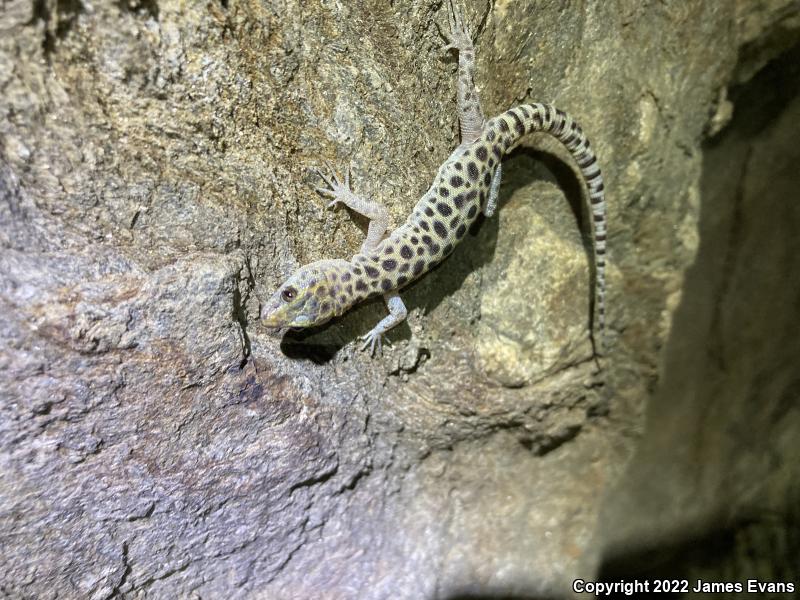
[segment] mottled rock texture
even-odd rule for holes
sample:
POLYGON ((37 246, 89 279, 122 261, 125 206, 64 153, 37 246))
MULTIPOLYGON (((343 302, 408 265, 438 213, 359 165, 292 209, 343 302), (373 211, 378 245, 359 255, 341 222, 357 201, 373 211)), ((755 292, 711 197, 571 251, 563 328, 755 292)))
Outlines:
MULTIPOLYGON (((403 293, 411 313, 381 359, 356 352, 355 337, 368 331, 386 310, 380 302, 368 303, 319 331, 273 338, 258 326, 259 302, 296 266, 319 258, 350 257, 361 244, 364 222, 343 211, 325 213, 312 168, 326 161, 353 168, 356 191, 382 200, 400 224, 456 142, 454 57, 440 52, 446 10, 440 2, 249 0, 4 0, 0 6, 0 591, 10 598, 419 598, 549 597, 567 594, 573 577, 595 577, 606 550, 648 530, 665 536, 680 519, 650 530, 655 515, 629 497, 639 462, 661 468, 676 442, 709 443, 709 469, 750 477, 759 466, 726 458, 742 446, 704 437, 709 428, 724 436, 728 405, 736 407, 746 437, 796 431, 797 384, 783 367, 773 386, 770 361, 798 356, 789 332, 800 306, 789 278, 797 272, 797 224, 795 169, 781 166, 798 122, 796 103, 783 102, 758 132, 725 133, 738 98, 727 87, 747 85, 798 44, 798 10, 794 1, 657 2, 467 1, 466 14, 475 32, 483 107, 491 115, 522 101, 552 101, 581 120, 602 162, 610 205, 609 352, 597 376, 588 337, 590 282, 586 213, 575 166, 554 140, 535 137, 506 162, 499 215, 480 224, 447 262, 403 293), (742 381, 705 380, 698 355, 706 351, 706 330, 728 335, 719 355, 742 381), (686 316, 701 287, 718 316, 686 316), (698 262, 684 279, 700 245, 727 266, 698 262), (771 408, 758 414, 746 386, 764 393, 771 408), (766 249, 771 268, 747 277, 766 249), (711 136, 745 136, 709 148, 711 136), (744 193, 730 180, 744 172, 744 193), (773 211, 759 205, 768 189, 773 211), (760 367, 742 366, 756 354, 760 367), (642 429, 648 403, 652 424, 642 429)), ((708 479, 704 505, 744 491, 708 479)), ((671 479, 686 499, 694 492, 681 473, 671 479)), ((791 445, 773 440, 778 455, 791 445)))

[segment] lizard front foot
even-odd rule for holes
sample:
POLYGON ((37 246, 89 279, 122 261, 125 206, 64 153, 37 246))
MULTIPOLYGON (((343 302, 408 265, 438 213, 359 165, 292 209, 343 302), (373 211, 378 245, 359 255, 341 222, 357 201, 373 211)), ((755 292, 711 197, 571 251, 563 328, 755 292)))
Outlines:
MULTIPOLYGON (((362 351, 366 351, 369 347, 370 355, 374 358, 376 350, 380 356, 382 356, 383 340, 383 332, 377 327, 364 335, 359 337, 358 339, 364 341, 360 349, 362 351)), ((391 345, 387 338, 386 342, 388 346, 391 345)))
POLYGON ((340 203, 347 205, 352 200, 353 194, 350 188, 350 179, 351 169, 349 165, 346 171, 344 182, 341 182, 332 167, 325 163, 330 175, 326 175, 321 169, 316 168, 317 173, 329 187, 315 187, 316 191, 322 195, 334 198, 327 206, 327 208, 334 208, 340 203))

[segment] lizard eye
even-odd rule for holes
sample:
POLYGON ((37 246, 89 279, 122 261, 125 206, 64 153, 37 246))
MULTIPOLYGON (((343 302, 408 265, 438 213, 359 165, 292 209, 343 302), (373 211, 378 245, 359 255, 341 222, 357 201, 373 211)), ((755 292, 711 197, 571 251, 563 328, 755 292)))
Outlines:
POLYGON ((286 302, 290 302, 296 297, 297 291, 293 288, 290 287, 285 289, 281 293, 281 298, 286 302))

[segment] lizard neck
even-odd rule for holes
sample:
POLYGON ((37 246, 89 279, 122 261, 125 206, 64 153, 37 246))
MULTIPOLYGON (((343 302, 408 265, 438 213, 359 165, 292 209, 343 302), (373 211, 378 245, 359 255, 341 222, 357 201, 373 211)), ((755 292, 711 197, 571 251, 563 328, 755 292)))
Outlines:
POLYGON ((375 268, 369 258, 369 254, 358 253, 349 261, 339 261, 336 284, 336 316, 340 315, 369 297, 382 291, 379 287, 379 280, 375 278, 375 268))

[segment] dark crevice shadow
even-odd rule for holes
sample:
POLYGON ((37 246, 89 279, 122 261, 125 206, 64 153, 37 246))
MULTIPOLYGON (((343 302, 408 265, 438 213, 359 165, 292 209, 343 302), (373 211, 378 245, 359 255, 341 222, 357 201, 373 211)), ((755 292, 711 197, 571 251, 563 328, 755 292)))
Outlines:
POLYGON ((44 34, 42 42, 42 47, 45 58, 50 61, 56 49, 57 42, 66 38, 80 15, 87 11, 81 0, 58 0, 52 5, 44 0, 32 0, 32 17, 27 25, 32 25, 39 21, 44 22, 44 34))
MULTIPOLYGON (((608 583, 624 580, 648 581, 652 587, 654 581, 674 581, 678 583, 675 590, 659 591, 658 598, 680 598, 686 591, 684 581, 690 582, 690 588, 695 584, 689 566, 702 569, 706 564, 713 563, 717 556, 724 555, 735 546, 735 528, 695 533, 679 541, 663 543, 633 555, 621 556, 603 564, 598 580, 608 583)), ((643 591, 625 597, 634 598, 649 597, 648 593, 643 591)))
POLYGON ((252 355, 252 349, 250 337, 247 332, 248 326, 247 312, 244 307, 242 301, 241 293, 237 285, 233 291, 233 300, 232 313, 240 328, 242 336, 242 350, 243 356, 239 366, 240 370, 244 367, 252 355))
MULTIPOLYGON (((320 326, 306 329, 290 330, 283 335, 280 345, 281 350, 289 359, 308 360, 315 364, 321 365, 330 362, 342 348, 357 341, 359 352, 362 343, 358 338, 372 329, 388 312, 382 297, 373 297, 356 306, 340 317, 320 326)), ((407 322, 403 322, 384 336, 384 348, 398 341, 411 339, 412 334, 407 322)))
MULTIPOLYGON (((800 93, 800 42, 769 63, 747 83, 729 89, 729 97, 735 107, 734 115, 728 129, 734 126, 740 137, 756 137, 780 116, 787 107, 800 93)), ((725 130, 721 134, 707 143, 712 148, 726 141, 725 130)))
MULTIPOLYGON (((688 530, 673 540, 665 540, 659 544, 630 555, 621 555, 603 563, 598 579, 608 583, 625 580, 649 581, 652 588, 654 581, 678 582, 674 589, 665 590, 657 595, 663 598, 680 598, 686 596, 686 587, 695 587, 700 576, 705 581, 743 582, 751 577, 766 581, 796 582, 800 559, 800 497, 795 493, 791 495, 785 512, 756 515, 745 515, 726 523, 723 516, 717 526, 699 530, 688 530), (765 565, 762 561, 781 545, 786 554, 765 565), (753 570, 730 573, 730 567, 749 568, 753 570), (714 576, 721 571, 727 573, 726 577, 714 576)), ((644 592, 626 596, 632 598, 644 598, 650 595, 644 592)))
POLYGON ((156 20, 158 20, 160 11, 157 0, 117 0, 117 4, 120 10, 135 13, 143 13, 151 17, 156 20))
POLYGON ((332 360, 343 345, 322 341, 315 340, 318 335, 329 327, 325 325, 320 327, 306 329, 301 331, 289 331, 283 337, 280 344, 280 348, 284 355, 291 359, 306 360, 318 365, 326 364, 332 360))
POLYGON ((552 177, 554 181, 563 192, 576 220, 576 226, 580 228, 584 244, 591 256, 593 245, 588 216, 588 191, 581 175, 576 172, 577 167, 571 158, 569 164, 559 156, 548 152, 531 148, 522 148, 513 153, 527 156, 543 165, 552 177))
MULTIPOLYGON (((608 583, 622 579, 689 579, 692 584, 701 576, 710 581, 740 581, 766 573, 770 581, 795 581, 800 568, 800 490, 783 488, 781 498, 772 497, 769 511, 762 504, 746 505, 746 500, 727 490, 722 499, 701 493, 714 477, 735 479, 739 474, 728 472, 731 462, 718 458, 732 451, 740 462, 753 452, 775 453, 774 461, 791 461, 791 456, 778 454, 769 437, 786 416, 786 402, 770 386, 782 371, 789 373, 800 352, 796 337, 800 312, 791 312, 800 297, 800 260, 795 223, 800 223, 800 215, 790 191, 800 186, 798 172, 785 167, 800 157, 794 140, 800 132, 800 122, 777 135, 774 126, 787 110, 796 111, 800 88, 800 43, 775 60, 744 85, 729 90, 736 111, 727 128, 705 145, 699 229, 700 242, 694 264, 686 271, 680 304, 675 313, 665 352, 662 381, 648 408, 648 427, 634 464, 638 468, 626 476, 624 491, 631 503, 643 507, 641 514, 624 515, 626 519, 646 522, 625 540, 626 546, 614 548, 605 555, 599 576, 608 583), (673 500, 686 494, 685 485, 695 485, 699 493, 680 507, 697 514, 690 528, 674 517, 668 531, 648 530, 649 512, 669 511, 673 500), (748 399, 720 409, 721 402, 736 397, 736 385, 746 385, 751 391, 748 399), (744 330, 758 346, 758 351, 742 343, 744 330), (746 365, 754 380, 741 383, 748 373, 734 372, 746 365), (672 412, 686 411, 682 419, 670 423, 672 412), (713 426, 726 434, 707 430, 725 414, 727 420, 713 426), (780 270, 770 271, 778 257, 780 270), (720 462, 708 466, 708 455, 720 462), (647 479, 659 471, 659 479, 647 479)), ((798 382, 789 382, 783 392, 796 409, 798 382)), ((740 489, 728 481, 731 490, 740 489)))

